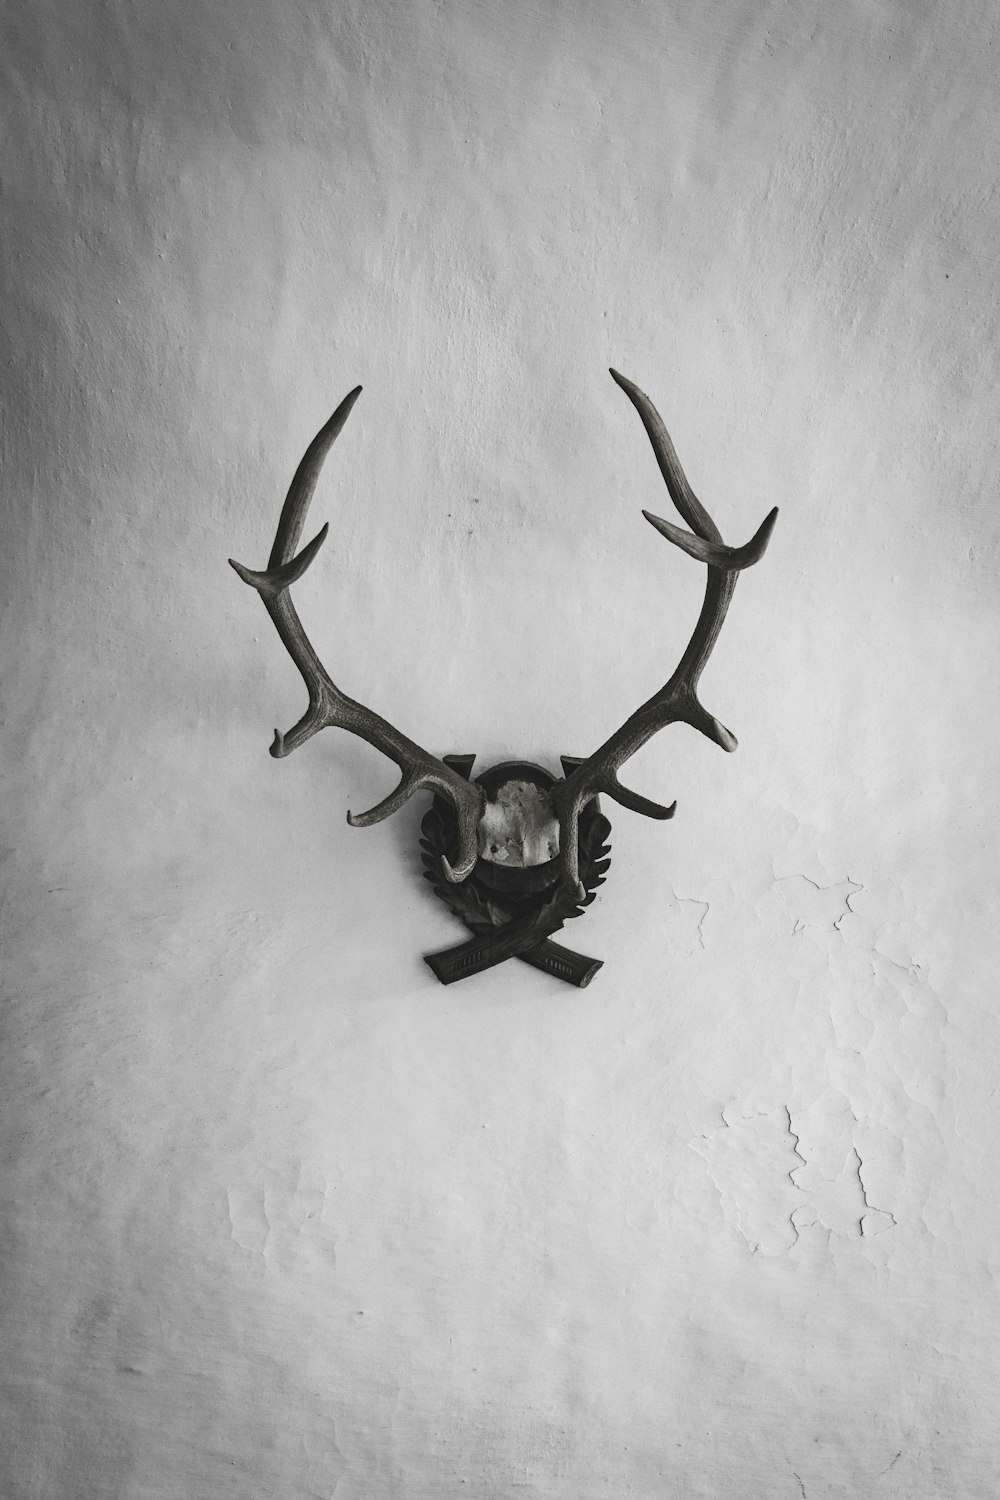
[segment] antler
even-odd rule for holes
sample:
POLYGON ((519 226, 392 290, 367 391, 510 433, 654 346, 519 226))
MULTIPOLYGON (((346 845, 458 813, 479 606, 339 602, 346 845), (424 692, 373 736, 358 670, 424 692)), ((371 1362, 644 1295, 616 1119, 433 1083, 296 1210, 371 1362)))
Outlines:
POLYGON ((778 511, 773 508, 751 541, 740 549, 724 546, 721 534, 690 488, 665 427, 650 399, 635 385, 612 368, 611 375, 636 407, 650 440, 671 499, 691 533, 645 511, 643 516, 668 540, 709 567, 704 604, 693 633, 677 667, 667 683, 645 703, 589 758, 551 791, 551 799, 560 821, 560 846, 565 884, 583 896, 578 867, 578 820, 581 809, 596 795, 602 792, 630 810, 659 819, 672 818, 677 803, 664 807, 620 785, 617 771, 659 730, 672 722, 685 721, 729 752, 737 747, 736 737, 706 710, 697 698, 697 684, 723 624, 739 572, 759 560, 766 548, 778 511))
POLYGON ((266 571, 255 572, 230 559, 231 565, 246 584, 256 588, 309 692, 309 707, 301 719, 284 735, 277 729, 269 753, 278 758, 288 754, 325 726, 340 727, 361 737, 398 765, 402 778, 397 788, 379 804, 361 815, 347 814, 353 827, 367 827, 392 815, 419 789, 428 789, 446 798, 455 807, 460 850, 454 867, 442 856, 443 873, 450 882, 462 882, 471 872, 478 857, 477 829, 486 798, 482 791, 440 760, 422 749, 379 715, 343 694, 331 680, 307 637, 288 592, 290 587, 308 568, 328 535, 328 522, 302 552, 294 556, 325 456, 342 429, 361 390, 359 385, 344 400, 310 444, 294 476, 283 507, 266 571))

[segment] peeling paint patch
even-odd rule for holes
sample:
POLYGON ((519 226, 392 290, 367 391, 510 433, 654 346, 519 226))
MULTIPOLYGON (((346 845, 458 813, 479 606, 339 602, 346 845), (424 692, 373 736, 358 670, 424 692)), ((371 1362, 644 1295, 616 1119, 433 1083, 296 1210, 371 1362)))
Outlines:
POLYGON ((864 890, 864 886, 848 878, 830 886, 823 886, 801 874, 779 879, 775 888, 780 892, 791 922, 791 931, 797 934, 809 927, 827 931, 839 931, 844 918, 852 914, 851 898, 864 890))
POLYGON ((672 900, 661 913, 661 923, 671 945, 676 950, 689 957, 705 949, 703 927, 709 912, 709 903, 692 898, 684 898, 672 893, 672 900))
POLYGON ((231 1186, 227 1191, 231 1239, 242 1249, 256 1255, 263 1256, 271 1229, 264 1208, 264 1193, 263 1184, 231 1186))
POLYGON ((258 1183, 232 1186, 227 1191, 231 1238, 242 1249, 261 1258, 267 1269, 286 1273, 305 1262, 318 1260, 335 1263, 334 1230, 327 1217, 329 1189, 327 1185, 315 1188, 302 1185, 300 1178, 293 1183, 282 1183, 272 1176, 258 1183))
POLYGON ((860 1154, 855 1146, 854 1150, 857 1178, 866 1212, 862 1214, 859 1223, 859 1228, 862 1235, 872 1237, 897 1224, 896 1218, 890 1211, 879 1208, 870 1203, 863 1179, 863 1162, 860 1154))
POLYGON ((692 1148, 705 1158, 727 1220, 743 1236, 752 1251, 771 1256, 787 1253, 799 1238, 792 1216, 802 1199, 793 1174, 803 1165, 785 1108, 729 1119, 724 1110, 722 1127, 691 1142, 692 1148))
POLYGON ((705 1160, 726 1218, 748 1243, 752 1252, 778 1256, 792 1250, 804 1230, 819 1227, 831 1234, 870 1239, 897 1225, 893 1212, 871 1201, 865 1186, 863 1156, 845 1134, 858 1122, 835 1095, 830 1094, 831 1109, 807 1120, 810 1135, 819 1124, 824 1133, 814 1160, 802 1146, 806 1125, 796 1131, 790 1107, 729 1118, 729 1109, 723 1111, 723 1125, 689 1143, 705 1160))

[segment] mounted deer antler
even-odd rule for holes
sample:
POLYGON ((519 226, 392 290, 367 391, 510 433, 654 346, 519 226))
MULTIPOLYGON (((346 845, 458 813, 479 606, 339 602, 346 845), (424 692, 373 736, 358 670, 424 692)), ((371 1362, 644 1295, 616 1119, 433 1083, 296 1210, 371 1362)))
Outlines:
POLYGON ((759 560, 766 547, 779 510, 773 508, 751 541, 740 549, 725 546, 719 531, 689 485, 664 424, 650 399, 633 383, 612 369, 610 374, 636 407, 650 440, 671 499, 693 535, 644 510, 643 516, 667 539, 709 567, 706 594, 695 629, 677 667, 667 683, 641 706, 601 747, 551 790, 550 798, 559 820, 563 879, 568 889, 581 892, 577 855, 577 829, 580 812, 601 791, 629 810, 662 820, 673 816, 677 803, 664 807, 623 787, 617 779, 620 767, 662 728, 673 722, 684 721, 730 752, 738 746, 735 736, 703 708, 697 697, 698 680, 717 639, 734 591, 738 572, 759 560))
POLYGON ((742 548, 729 548, 689 486, 663 423, 647 395, 612 369, 611 373, 640 414, 674 505, 691 529, 689 533, 645 511, 644 516, 665 538, 708 566, 706 598, 691 638, 672 677, 586 761, 562 757, 565 780, 558 781, 544 768, 524 763, 503 763, 470 780, 474 756, 433 757, 370 709, 345 696, 325 671, 304 631, 288 590, 305 571, 326 539, 328 524, 295 556, 309 505, 327 452, 342 429, 362 387, 351 392, 313 440, 298 467, 284 503, 267 569, 257 573, 229 559, 243 581, 257 589, 307 688, 310 706, 287 734, 276 731, 270 754, 282 758, 323 727, 340 727, 363 738, 400 767, 401 779, 397 789, 367 813, 347 816, 352 826, 365 827, 390 816, 419 788, 435 793, 435 802, 423 821, 426 874, 473 935, 467 943, 426 960, 444 984, 515 957, 582 987, 601 965, 550 942, 551 935, 593 898, 608 866, 606 838, 611 828, 595 800, 602 791, 626 808, 657 818, 671 818, 677 804, 665 808, 621 786, 617 776, 622 765, 658 730, 678 720, 689 724, 727 750, 736 749, 736 738, 703 708, 697 697, 698 681, 720 631, 740 571, 756 562, 765 550, 778 510, 772 510, 752 540, 742 548), (469 879, 461 893, 437 881, 439 866, 452 887, 469 879))
POLYGON ((230 559, 231 565, 245 583, 256 588, 307 688, 310 707, 287 735, 276 730, 270 752, 273 757, 285 757, 323 727, 339 727, 359 736, 397 763, 403 776, 397 788, 379 804, 361 815, 348 814, 348 822, 355 827, 371 826, 393 814, 419 789, 429 789, 453 805, 458 823, 458 856, 454 866, 442 856, 443 871, 450 882, 461 882, 472 872, 478 857, 478 827, 486 799, 482 791, 442 761, 426 752, 376 713, 343 694, 329 677, 304 631, 288 590, 310 565, 326 538, 328 523, 298 555, 294 556, 325 456, 342 429, 362 388, 358 386, 346 397, 309 446, 295 474, 284 503, 266 572, 255 572, 230 559))

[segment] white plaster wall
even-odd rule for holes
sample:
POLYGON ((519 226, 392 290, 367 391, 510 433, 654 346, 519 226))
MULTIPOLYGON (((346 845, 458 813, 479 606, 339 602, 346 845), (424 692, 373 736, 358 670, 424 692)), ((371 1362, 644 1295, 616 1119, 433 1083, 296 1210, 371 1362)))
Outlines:
POLYGON ((997 71, 1000 25, 991 0, 764 3, 321 3, 317 0, 9 0, 1 15, 4 974, 0 1492, 7 1500, 340 1500, 994 1497, 998 1474, 996 732, 997 71), (321 481, 313 515, 332 535, 296 600, 334 676, 432 749, 546 760, 591 749, 669 674, 697 614, 704 571, 647 530, 639 508, 670 511, 652 456, 609 363, 651 392, 696 487, 735 543, 782 505, 768 557, 744 578, 703 686, 706 702, 742 739, 734 758, 677 726, 629 765, 628 783, 680 808, 667 826, 612 809, 614 862, 600 900, 566 938, 607 963, 584 993, 514 964, 445 991, 420 960, 462 934, 418 876, 419 802, 367 832, 343 823, 393 785, 395 768, 359 741, 329 732, 280 763, 266 745, 301 713, 304 692, 260 605, 224 561, 263 565, 286 482, 312 434, 351 385, 366 387, 321 481))

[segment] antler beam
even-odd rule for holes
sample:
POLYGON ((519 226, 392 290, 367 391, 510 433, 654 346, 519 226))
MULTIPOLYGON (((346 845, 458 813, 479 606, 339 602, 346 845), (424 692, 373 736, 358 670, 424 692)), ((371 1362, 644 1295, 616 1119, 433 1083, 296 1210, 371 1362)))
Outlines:
POLYGON ((665 725, 684 721, 730 752, 738 746, 735 736, 702 706, 697 695, 698 682, 722 626, 740 571, 758 561, 766 547, 779 510, 772 509, 751 541, 741 548, 726 547, 719 531, 689 485, 666 428, 649 398, 632 382, 612 369, 610 373, 638 411, 675 508, 690 528, 690 533, 644 510, 643 516, 668 540, 709 567, 705 598, 695 629, 675 671, 665 685, 627 719, 602 746, 563 781, 551 788, 551 800, 560 822, 560 850, 564 884, 582 894, 578 863, 578 821, 581 810, 595 796, 602 792, 630 810, 658 819, 672 818, 677 805, 662 806, 622 786, 617 778, 620 767, 665 725))
POLYGON ((305 714, 287 734, 277 730, 269 753, 276 758, 286 756, 323 727, 339 727, 359 736, 396 763, 402 775, 398 788, 376 806, 361 815, 348 814, 348 822, 355 827, 369 826, 392 815, 419 789, 428 789, 446 798, 454 807, 458 825, 459 853, 453 866, 442 856, 443 872, 449 881, 460 882, 470 874, 478 859, 478 827, 485 801, 484 793, 439 759, 417 745, 379 715, 341 692, 326 672, 304 630, 289 593, 290 586, 307 570, 327 537, 328 524, 295 556, 295 552, 324 460, 362 390, 359 385, 342 402, 311 443, 293 477, 281 514, 266 571, 254 571, 230 559, 231 565, 244 582, 257 589, 281 639, 304 680, 310 701, 305 714))

